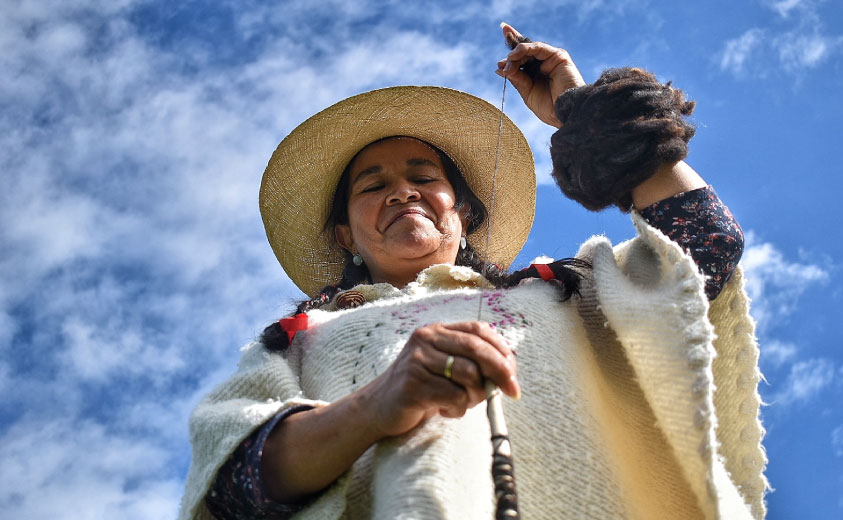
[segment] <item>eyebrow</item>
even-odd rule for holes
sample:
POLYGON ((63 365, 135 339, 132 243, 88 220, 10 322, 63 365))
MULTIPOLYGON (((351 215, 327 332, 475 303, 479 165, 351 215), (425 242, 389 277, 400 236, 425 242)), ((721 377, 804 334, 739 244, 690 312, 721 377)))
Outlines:
MULTIPOLYGON (((381 165, 374 165, 363 170, 357 174, 357 176, 352 183, 352 185, 356 184, 361 179, 366 176, 378 173, 380 173, 383 169, 381 165)), ((428 166, 439 167, 436 163, 429 159, 425 158, 409 158, 407 161, 407 165, 412 167, 419 166, 428 166)))
POLYGON ((424 165, 438 167, 434 162, 426 158, 410 158, 407 162, 408 166, 426 166, 424 165))

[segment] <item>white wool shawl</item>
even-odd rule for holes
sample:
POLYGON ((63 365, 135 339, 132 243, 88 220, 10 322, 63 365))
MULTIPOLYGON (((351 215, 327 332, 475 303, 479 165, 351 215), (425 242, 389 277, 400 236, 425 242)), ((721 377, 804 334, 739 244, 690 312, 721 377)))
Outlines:
MULTIPOLYGON (((483 290, 482 319, 492 323, 517 351, 522 400, 505 400, 505 411, 512 441, 521 514, 524 519, 594 518, 759 519, 765 516, 765 456, 761 442, 758 353, 740 268, 712 304, 705 299, 703 278, 690 257, 636 214, 632 216, 640 236, 613 247, 605 237, 592 237, 577 254, 594 265, 579 295, 560 303, 558 290, 549 283, 532 279, 510 290, 483 290)), ((267 351, 259 342, 245 346, 237 372, 196 406, 190 421, 193 454, 179 519, 212 519, 203 500, 218 470, 245 437, 279 411, 298 404, 325 405, 359 389, 388 368, 414 329, 427 324, 477 319, 481 278, 466 268, 434 265, 401 291, 385 284, 359 287, 369 302, 358 309, 310 311, 308 331, 300 333, 285 356, 267 351)), ((483 404, 458 419, 433 418, 406 435, 377 443, 361 457, 348 472, 295 516, 304 519, 376 518, 491 519, 494 515, 490 435, 483 404)))

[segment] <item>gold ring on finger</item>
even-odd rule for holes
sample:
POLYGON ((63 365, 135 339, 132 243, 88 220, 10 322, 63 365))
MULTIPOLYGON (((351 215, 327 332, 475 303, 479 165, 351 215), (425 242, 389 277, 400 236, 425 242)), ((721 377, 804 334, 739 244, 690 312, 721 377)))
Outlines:
POLYGON ((453 368, 455 361, 455 357, 450 354, 447 358, 445 366, 443 373, 444 377, 451 379, 452 375, 453 368))

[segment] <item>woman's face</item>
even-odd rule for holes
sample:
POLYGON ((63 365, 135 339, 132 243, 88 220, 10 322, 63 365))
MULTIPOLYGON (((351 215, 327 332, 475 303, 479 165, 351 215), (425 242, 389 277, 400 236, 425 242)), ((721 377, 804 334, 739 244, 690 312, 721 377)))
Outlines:
POLYGON ((335 232, 338 243, 353 254, 360 254, 369 270, 373 282, 388 282, 400 288, 414 279, 420 270, 438 263, 454 263, 465 223, 464 218, 454 209, 455 195, 438 155, 429 145, 417 139, 406 137, 396 137, 377 142, 363 149, 350 164, 350 185, 348 201, 348 225, 336 225, 335 232))

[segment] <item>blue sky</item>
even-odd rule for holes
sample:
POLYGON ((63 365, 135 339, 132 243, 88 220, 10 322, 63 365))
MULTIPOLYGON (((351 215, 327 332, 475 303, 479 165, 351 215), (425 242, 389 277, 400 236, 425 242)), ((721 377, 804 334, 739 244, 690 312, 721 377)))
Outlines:
MULTIPOLYGON (((366 90, 397 84, 431 84, 459 88, 499 104, 501 81, 492 71, 505 53, 497 24, 506 20, 531 37, 566 47, 589 82, 608 66, 639 65, 682 88, 699 103, 693 119, 698 129, 688 161, 714 186, 739 219, 749 239, 744 261, 760 340, 770 481, 769 518, 839 518, 843 513, 843 336, 839 215, 842 170, 837 156, 843 123, 843 4, 830 0, 770 0, 686 2, 623 0, 452 2, 247 1, 59 0, 32 2, 6 0, 0 14, 0 317, 0 510, 6 518, 134 519, 174 517, 189 459, 186 419, 197 399, 234 370, 239 349, 301 296, 277 264, 263 234, 256 201, 260 177, 273 148, 298 122, 335 101, 366 90)), ((539 182, 537 222, 518 263, 539 255, 568 256, 591 234, 604 233, 617 242, 633 234, 628 218, 613 211, 591 214, 561 196, 551 182, 547 145, 552 130, 532 118, 510 88, 505 110, 527 135, 536 156, 539 182)))

